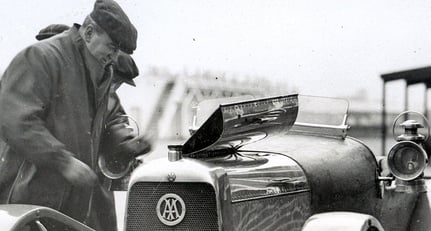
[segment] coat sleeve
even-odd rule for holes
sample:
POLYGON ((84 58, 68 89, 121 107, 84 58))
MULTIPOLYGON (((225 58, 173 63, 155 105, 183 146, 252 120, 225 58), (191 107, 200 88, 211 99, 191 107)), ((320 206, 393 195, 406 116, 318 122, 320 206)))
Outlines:
POLYGON ((133 139, 134 135, 132 129, 128 127, 128 119, 125 112, 122 107, 118 96, 116 93, 112 93, 109 98, 108 107, 108 112, 104 129, 101 142, 101 146, 99 150, 100 155, 104 155, 110 158, 118 156, 117 151, 118 153, 117 146, 121 143, 133 139))
POLYGON ((117 145, 122 142, 126 140, 132 139, 134 137, 133 132, 129 127, 128 129, 129 122, 126 114, 120 102, 118 95, 114 93, 109 96, 109 104, 112 104, 108 109, 108 113, 102 137, 101 148, 101 152, 106 152, 109 150, 114 150, 117 145))
POLYGON ((108 114, 107 116, 105 128, 108 128, 113 125, 122 123, 123 124, 127 125, 128 124, 128 120, 125 112, 122 106, 119 98, 117 94, 115 93, 114 93, 110 95, 108 105, 110 105, 110 107, 108 107, 108 114))
MULTIPOLYGON (((47 61, 54 58, 43 52, 45 51, 39 47, 29 47, 17 55, 6 70, 0 82, 0 136, 11 148, 17 155, 21 155, 27 160, 39 166, 56 169, 60 171, 68 164, 73 154, 65 149, 65 145, 53 136, 47 127, 46 121, 47 113, 49 109, 53 92, 55 81, 53 74, 56 70, 51 70, 53 65, 47 61)), ((55 63, 55 59, 50 61, 55 63)))

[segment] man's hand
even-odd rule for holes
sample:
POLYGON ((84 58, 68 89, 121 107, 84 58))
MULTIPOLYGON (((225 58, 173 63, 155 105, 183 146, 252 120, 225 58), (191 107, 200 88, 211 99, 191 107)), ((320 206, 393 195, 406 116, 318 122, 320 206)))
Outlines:
POLYGON ((97 181, 98 180, 96 175, 92 169, 84 163, 77 159, 73 157, 70 157, 66 166, 61 172, 64 178, 71 184, 78 187, 93 187, 96 185, 97 181))
POLYGON ((137 156, 145 154, 151 151, 152 149, 152 141, 146 136, 142 135, 132 139, 122 142, 116 147, 117 153, 116 155, 125 155, 130 158, 133 158, 137 156))
POLYGON ((133 159, 137 156, 145 154, 152 150, 152 139, 149 135, 145 135, 136 136, 133 131, 126 123, 122 123, 114 124, 111 123, 109 127, 105 132, 102 144, 101 143, 100 153, 110 159, 120 162, 129 161, 133 159))
POLYGON ((105 143, 109 144, 113 144, 115 145, 120 143, 124 141, 132 139, 134 137, 133 132, 133 130, 124 123, 119 123, 121 124, 115 124, 113 125, 106 131, 104 139, 105 143))

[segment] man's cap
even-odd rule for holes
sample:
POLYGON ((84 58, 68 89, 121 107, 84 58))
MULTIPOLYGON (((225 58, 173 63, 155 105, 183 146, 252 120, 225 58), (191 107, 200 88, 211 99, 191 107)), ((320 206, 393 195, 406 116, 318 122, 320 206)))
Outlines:
POLYGON ((35 36, 38 41, 43 40, 51 37, 55 35, 63 32, 69 29, 70 29, 70 27, 66 25, 62 24, 52 24, 40 30, 38 34, 35 36))
POLYGON ((139 71, 133 59, 130 55, 120 52, 117 58, 117 60, 114 64, 114 74, 118 77, 119 77, 125 82, 133 86, 137 86, 136 85, 133 79, 139 75, 139 71))
POLYGON ((137 30, 130 21, 128 17, 119 5, 113 0, 96 0, 93 11, 90 13, 90 17, 107 33, 114 43, 118 46, 120 50, 128 54, 132 54, 136 48, 137 38, 137 30))

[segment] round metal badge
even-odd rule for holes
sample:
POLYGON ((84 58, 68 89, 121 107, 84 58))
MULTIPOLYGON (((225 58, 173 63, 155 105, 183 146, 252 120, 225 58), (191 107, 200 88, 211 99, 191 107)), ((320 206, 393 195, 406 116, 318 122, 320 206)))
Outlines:
POLYGON ((157 215, 160 221, 164 224, 168 226, 174 226, 178 224, 184 219, 186 211, 186 207, 184 202, 182 198, 176 194, 170 193, 163 195, 158 201, 156 209, 157 215))

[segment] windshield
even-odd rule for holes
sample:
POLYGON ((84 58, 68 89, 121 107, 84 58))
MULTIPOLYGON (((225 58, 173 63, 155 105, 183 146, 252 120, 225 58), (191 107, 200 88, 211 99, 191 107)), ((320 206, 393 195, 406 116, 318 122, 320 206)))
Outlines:
POLYGON ((346 99, 311 96, 299 95, 299 107, 298 116, 295 123, 300 123, 320 125, 336 126, 345 125, 349 104, 346 99))

